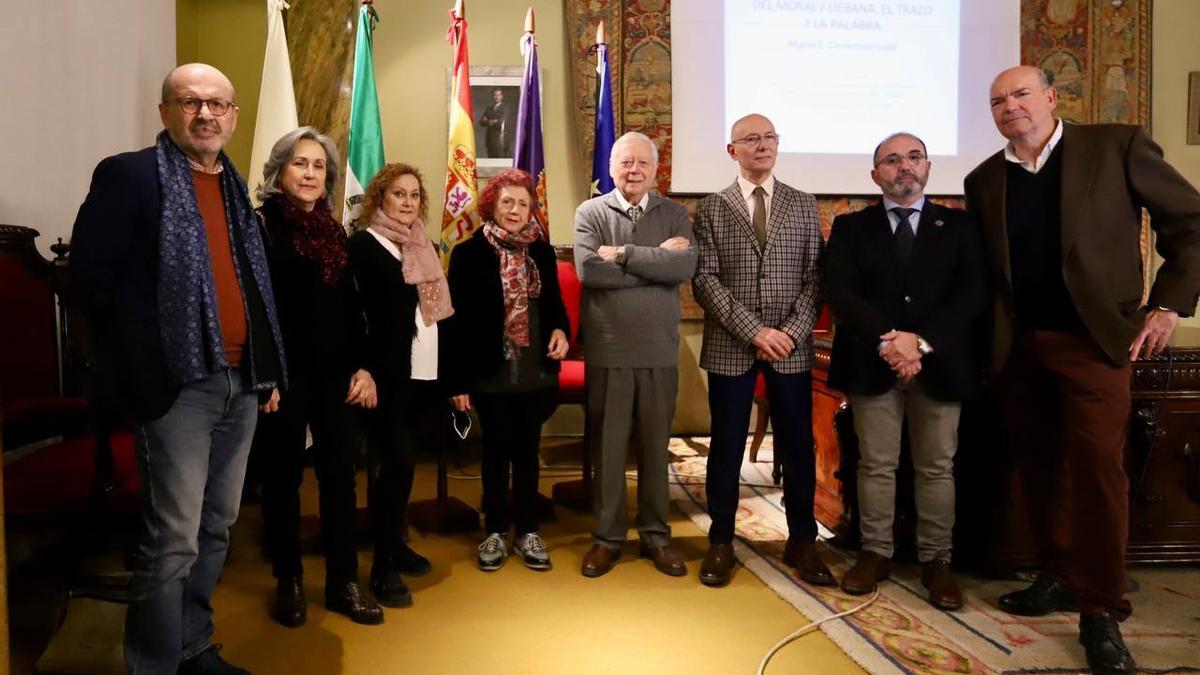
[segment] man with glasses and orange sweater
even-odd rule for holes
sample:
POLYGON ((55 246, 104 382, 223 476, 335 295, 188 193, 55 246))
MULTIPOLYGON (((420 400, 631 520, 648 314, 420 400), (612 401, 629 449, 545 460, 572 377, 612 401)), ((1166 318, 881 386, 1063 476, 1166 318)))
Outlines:
POLYGON ((279 399, 271 390, 284 385, 283 348, 259 226, 244 183, 223 149, 239 119, 232 83, 221 72, 205 64, 187 64, 174 69, 164 81, 159 111, 164 127, 154 146, 101 160, 73 228, 71 263, 73 285, 96 335, 98 395, 106 399, 105 409, 122 411, 135 419, 143 530, 136 554, 125 633, 125 662, 130 673, 247 673, 223 660, 214 644, 211 597, 228 550, 229 529, 237 516, 248 455, 260 402, 270 412, 279 399))

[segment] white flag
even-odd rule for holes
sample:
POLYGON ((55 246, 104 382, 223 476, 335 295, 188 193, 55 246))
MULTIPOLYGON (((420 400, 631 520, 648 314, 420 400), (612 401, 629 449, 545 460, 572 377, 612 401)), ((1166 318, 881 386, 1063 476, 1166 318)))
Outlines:
POLYGON ((263 180, 263 168, 276 141, 286 133, 295 129, 299 126, 282 10, 290 6, 283 0, 267 0, 268 29, 251 160, 247 178, 251 196, 258 203, 256 193, 263 180))

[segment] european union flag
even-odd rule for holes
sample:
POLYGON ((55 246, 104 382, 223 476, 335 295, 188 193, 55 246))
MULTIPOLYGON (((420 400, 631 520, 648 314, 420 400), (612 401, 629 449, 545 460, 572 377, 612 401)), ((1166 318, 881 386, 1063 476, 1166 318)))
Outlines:
POLYGON ((615 135, 609 63, 607 52, 607 45, 602 42, 596 45, 598 61, 597 66, 598 81, 595 111, 595 124, 592 178, 590 190, 590 196, 605 194, 613 190, 615 186, 609 172, 609 166, 611 149, 615 141, 615 135))

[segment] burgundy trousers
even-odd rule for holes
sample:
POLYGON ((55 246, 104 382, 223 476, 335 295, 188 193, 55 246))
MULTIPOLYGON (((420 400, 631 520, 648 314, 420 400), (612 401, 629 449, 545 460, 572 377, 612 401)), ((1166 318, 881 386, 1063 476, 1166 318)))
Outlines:
POLYGON ((1015 337, 1011 353, 997 381, 997 391, 1012 454, 1027 503, 1030 527, 1047 571, 1067 582, 1080 593, 1080 612, 1088 616, 1106 611, 1121 621, 1132 612, 1126 596, 1125 553, 1128 537, 1128 478, 1123 465, 1131 403, 1130 385, 1131 365, 1114 365, 1090 336, 1058 331, 1023 331, 1015 337))

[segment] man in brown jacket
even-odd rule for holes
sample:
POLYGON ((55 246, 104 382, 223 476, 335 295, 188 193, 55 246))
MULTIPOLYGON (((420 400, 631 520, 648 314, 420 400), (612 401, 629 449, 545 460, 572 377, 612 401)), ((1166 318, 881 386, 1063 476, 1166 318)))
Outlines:
POLYGON ((1012 451, 1016 454, 1045 571, 1031 587, 1000 597, 1000 607, 1013 614, 1036 615, 1079 607, 1081 641, 1094 672, 1133 673, 1134 662, 1122 640, 1118 623, 1132 612, 1125 594, 1124 554, 1128 536, 1128 479, 1122 464, 1130 409, 1130 360, 1159 353, 1166 345, 1180 317, 1193 314, 1200 288, 1200 193, 1163 159, 1161 149, 1137 125, 1068 125, 1052 115, 1058 99, 1043 70, 1019 66, 999 73, 990 89, 990 105, 997 128, 1010 143, 984 162, 965 179, 966 205, 980 224, 996 291, 992 368, 1012 451), (1142 208, 1149 212, 1157 250, 1163 259, 1144 304, 1140 242, 1142 208))

